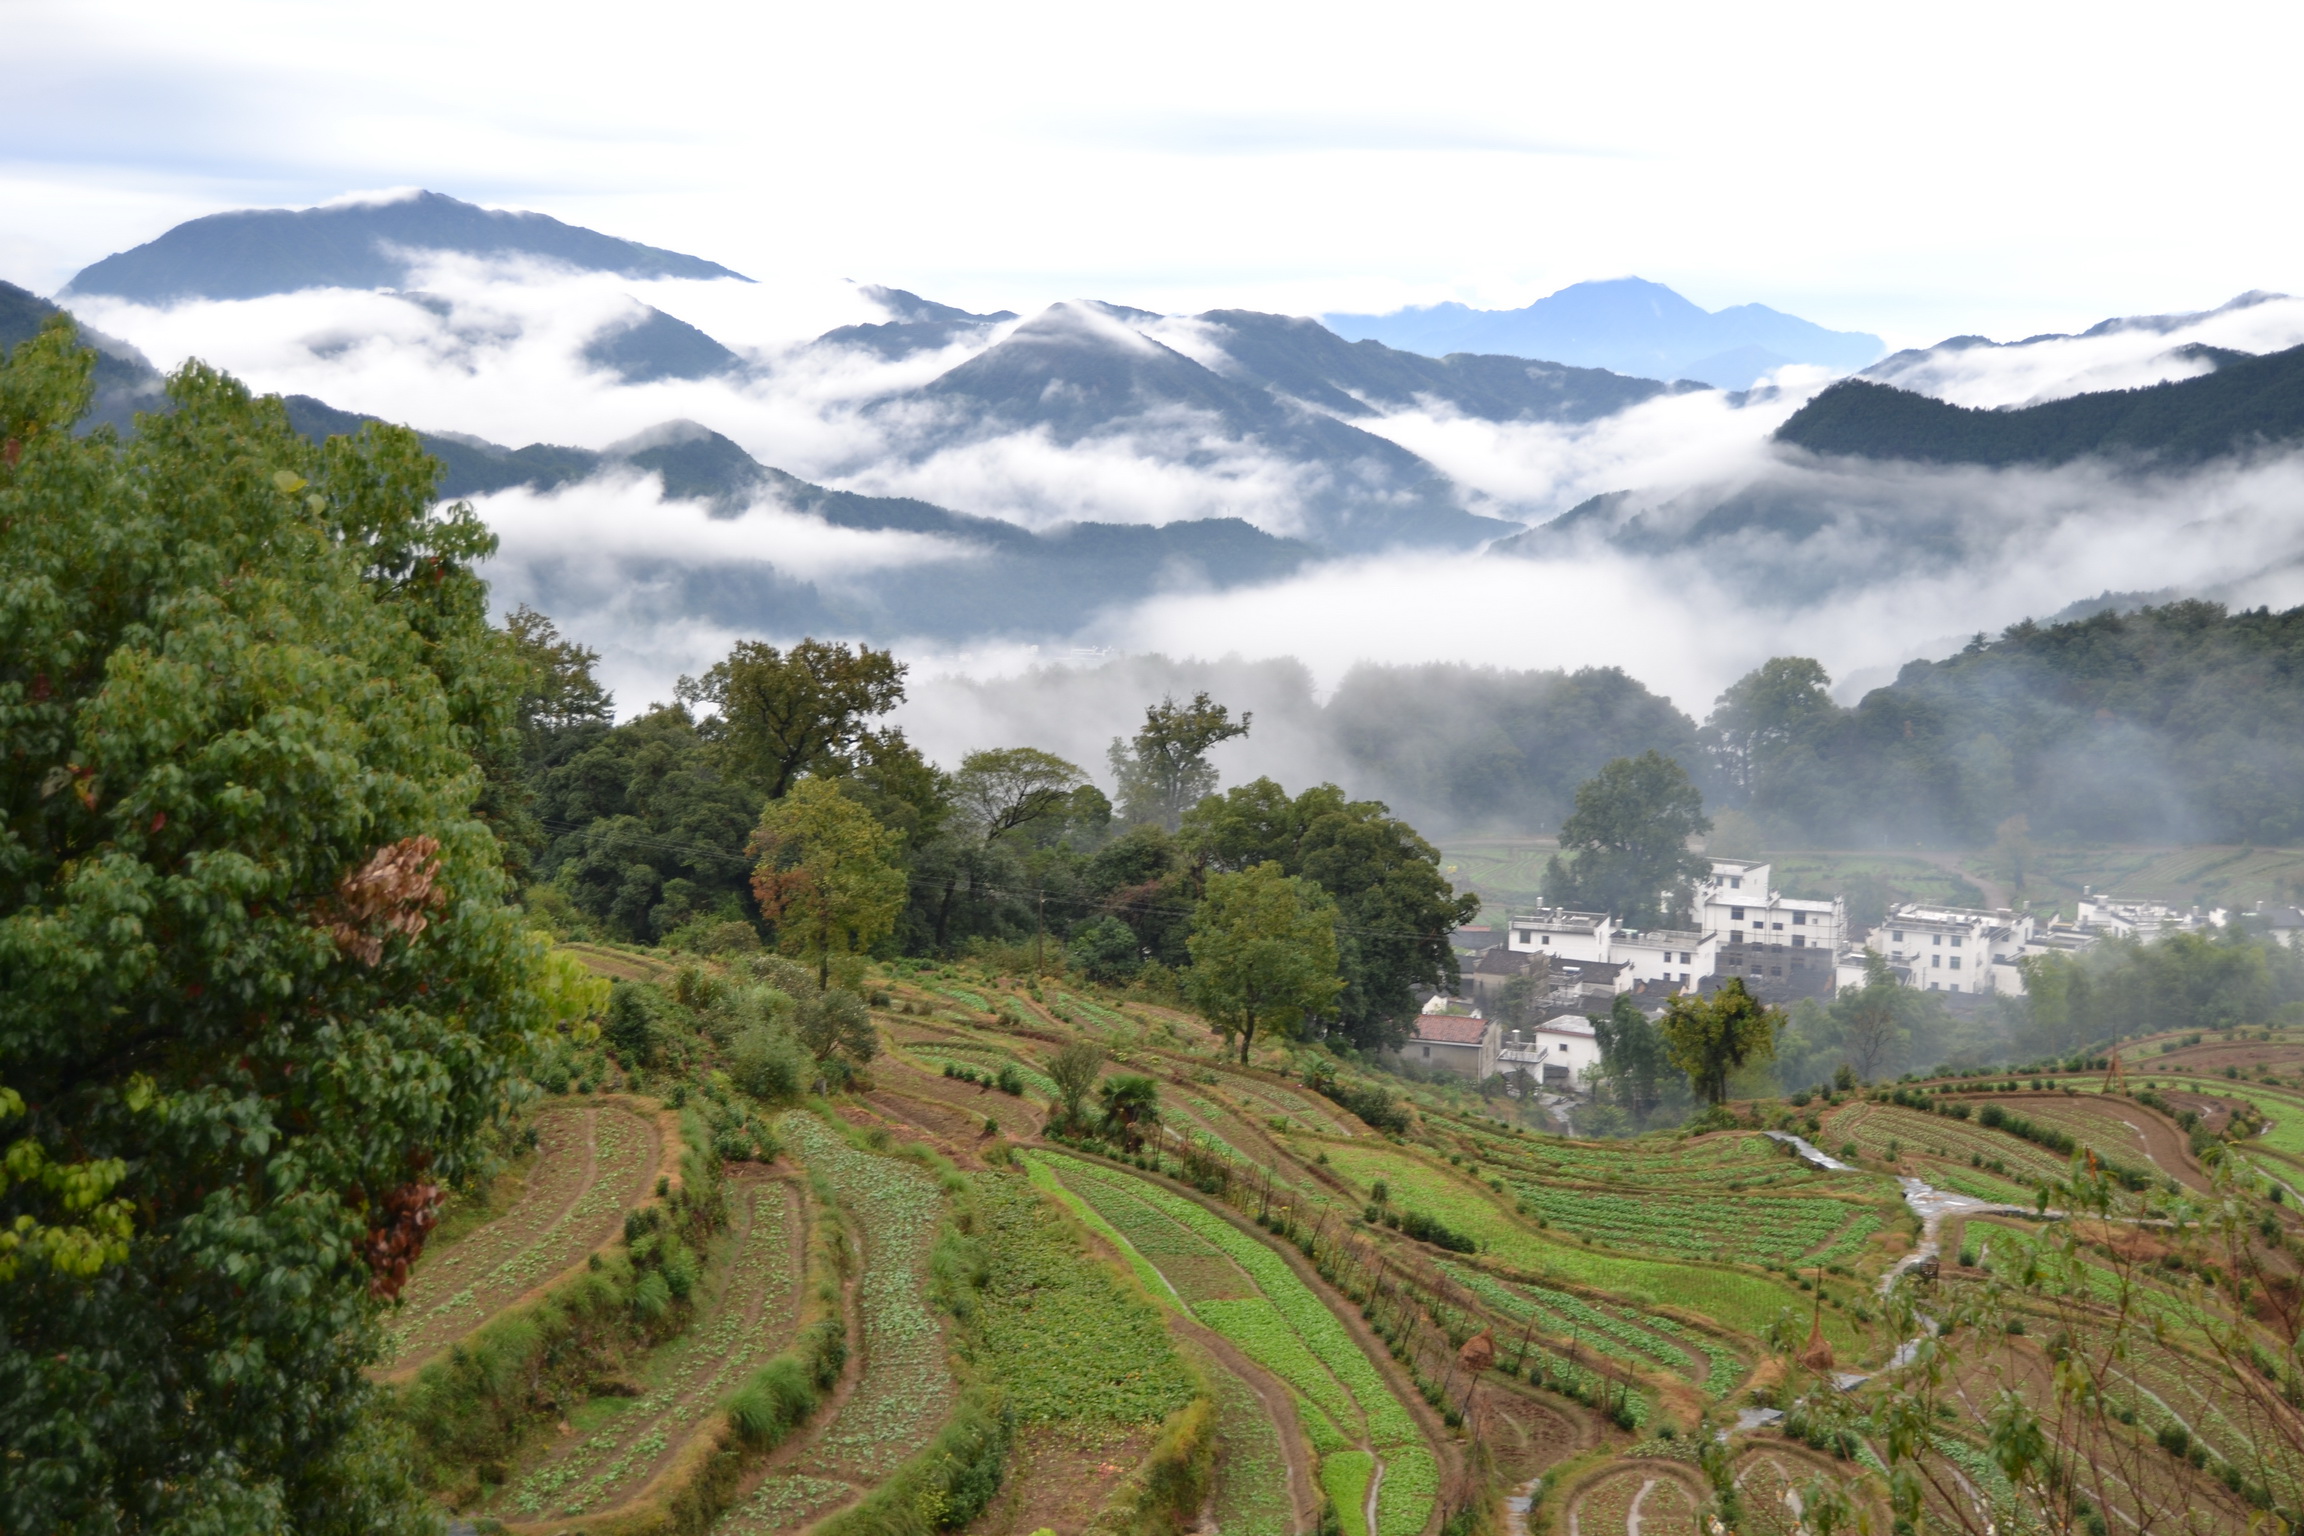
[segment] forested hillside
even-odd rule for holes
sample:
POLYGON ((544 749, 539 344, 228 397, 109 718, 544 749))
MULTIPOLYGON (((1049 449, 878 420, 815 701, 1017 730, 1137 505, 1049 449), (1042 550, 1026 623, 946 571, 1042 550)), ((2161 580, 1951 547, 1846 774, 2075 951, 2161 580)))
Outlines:
POLYGON ((2092 454, 2179 466, 2259 447, 2291 443, 2304 433, 2304 347, 2266 355, 2217 354, 2215 372, 2131 390, 2081 394, 2015 410, 1972 409, 1863 379, 1846 379, 1821 393, 1779 427, 1775 440, 1821 453, 1951 464, 2053 466, 2092 454))
POLYGON ((2113 841, 2192 840, 2232 843, 2287 843, 2304 833, 2304 609, 2231 613, 2213 602, 2181 602, 2054 625, 2021 624, 1941 661, 1909 663, 1895 681, 1845 710, 1830 701, 1820 665, 1796 659, 1775 660, 1724 694, 1705 731, 1717 793, 1787 836, 1826 845, 1985 843, 2008 817, 2025 817, 2032 835, 2113 841))

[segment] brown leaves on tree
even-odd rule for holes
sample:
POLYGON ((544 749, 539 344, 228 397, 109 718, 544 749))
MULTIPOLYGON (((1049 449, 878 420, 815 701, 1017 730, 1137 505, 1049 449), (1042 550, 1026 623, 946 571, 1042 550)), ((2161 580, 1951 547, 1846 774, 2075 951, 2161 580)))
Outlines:
POLYGON ((429 926, 428 913, 445 905, 445 893, 436 888, 438 841, 430 836, 417 836, 379 848, 361 868, 340 881, 333 899, 324 907, 322 919, 340 949, 371 967, 380 962, 386 937, 396 933, 413 939, 429 926))
POLYGON ((437 1221, 444 1193, 439 1186, 426 1182, 411 1182, 387 1193, 370 1211, 371 1226, 362 1251, 371 1272, 371 1293, 384 1300, 396 1300, 437 1221))

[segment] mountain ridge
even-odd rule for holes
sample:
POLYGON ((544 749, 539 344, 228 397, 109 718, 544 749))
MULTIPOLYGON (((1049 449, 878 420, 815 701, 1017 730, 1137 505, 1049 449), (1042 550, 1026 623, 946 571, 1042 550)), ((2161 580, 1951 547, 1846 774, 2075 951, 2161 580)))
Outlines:
POLYGON ((398 288, 416 266, 409 252, 440 251, 479 256, 532 256, 587 271, 609 272, 629 278, 748 278, 718 263, 590 230, 537 213, 486 209, 436 192, 420 191, 412 195, 307 208, 232 210, 189 220, 138 246, 105 257, 76 273, 58 296, 102 295, 155 304, 194 298, 232 300, 327 287, 398 288))

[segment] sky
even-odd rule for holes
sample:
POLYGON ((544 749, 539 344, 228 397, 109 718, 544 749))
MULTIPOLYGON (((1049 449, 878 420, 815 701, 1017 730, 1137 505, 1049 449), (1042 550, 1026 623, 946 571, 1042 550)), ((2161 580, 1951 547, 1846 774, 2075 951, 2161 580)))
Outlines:
POLYGON ((2246 289, 2304 290, 2304 207, 2291 196, 2290 64, 2304 42, 2304 9, 2264 4, 1617 5, 1421 4, 928 5, 352 3, 0 0, 12 67, 0 103, 0 276, 51 293, 82 265, 198 214, 242 206, 305 206, 355 190, 419 185, 495 206, 526 208, 724 262, 768 283, 883 282, 982 310, 1093 296, 1177 313, 1226 304, 1306 314, 1440 301, 1514 307, 1579 280, 1638 273, 1712 308, 1754 301, 1910 346, 1969 331, 2007 339, 2120 314, 2210 307, 2246 289))

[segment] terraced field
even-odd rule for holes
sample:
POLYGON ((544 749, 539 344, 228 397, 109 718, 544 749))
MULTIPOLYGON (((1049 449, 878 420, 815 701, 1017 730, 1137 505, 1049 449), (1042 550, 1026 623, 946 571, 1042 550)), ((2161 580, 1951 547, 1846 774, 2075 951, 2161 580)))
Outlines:
POLYGON ((793 1113, 780 1122, 780 1132, 811 1170, 824 1176, 856 1232, 862 1257, 857 1293, 861 1324, 860 1369, 843 1397, 798 1453, 774 1465, 713 1528, 730 1536, 756 1536, 796 1528, 856 1498, 924 1445, 956 1396, 942 1326, 927 1299, 928 1262, 943 1204, 935 1179, 912 1162, 857 1149, 811 1114, 793 1113))
POLYGON ((411 1372, 528 1293, 575 1267, 620 1231, 625 1212, 649 1196, 662 1156, 662 1133, 653 1116, 617 1099, 553 1101, 536 1114, 537 1148, 523 1191, 507 1211, 425 1254, 387 1326, 390 1346, 386 1364, 396 1375, 411 1372))
POLYGON ((1239 1375, 1213 1362, 1209 1368, 1216 1399, 1216 1482, 1210 1501, 1218 1536, 1297 1536, 1296 1511, 1290 1488, 1290 1470, 1278 1427, 1263 1403, 1239 1375))
MULTIPOLYGON (((1630 1307, 1597 1305, 1562 1289, 1507 1282, 1465 1265, 1443 1261, 1439 1268, 1502 1318, 1553 1341, 1566 1340, 1638 1368, 1670 1371, 1701 1385, 1707 1395, 1718 1398, 1732 1392, 1748 1372, 1745 1364, 1729 1346, 1681 1323, 1645 1315, 1630 1307)), ((1505 1333, 1499 1346, 1510 1360, 1514 1346, 1513 1335, 1505 1333)))
POLYGON ((728 1178, 729 1226, 710 1262, 691 1326, 652 1354, 632 1395, 597 1396, 572 1416, 572 1432, 552 1445, 543 1459, 504 1486, 480 1511, 513 1525, 616 1510, 640 1496, 653 1479, 674 1463, 749 1375, 789 1344, 797 1316, 795 1286, 805 1234, 801 1200, 791 1182, 749 1171, 728 1178))
POLYGON ((1054 1179, 1167 1295, 1295 1392, 1306 1432, 1321 1460, 1318 1475, 1352 1536, 1417 1536, 1431 1520, 1438 1492, 1437 1465, 1417 1423, 1348 1330, 1278 1254, 1222 1217, 1160 1185, 1084 1159, 1034 1152, 1031 1165, 1054 1179))
POLYGON ((1964 1121, 1892 1105, 1852 1102, 1825 1113, 1820 1145, 1836 1154, 1845 1143, 1853 1143, 1864 1156, 1878 1158, 1900 1155, 1931 1183, 1988 1200, 2030 1204, 2036 1188, 2067 1176, 2069 1160, 2041 1146, 1964 1121))
MULTIPOLYGON (((1395 1206, 1424 1213, 1477 1241, 1483 1254, 1532 1276, 1549 1277, 1639 1300, 1642 1304, 1678 1307, 1711 1318, 1732 1331, 1756 1335, 1786 1309, 1800 1315, 1808 1311, 1808 1301, 1789 1285, 1736 1268, 1644 1259, 1561 1240, 1524 1224, 1501 1205, 1499 1197, 1400 1150, 1339 1145, 1328 1149, 1335 1170, 1366 1187, 1383 1178, 1395 1206)), ((1852 1324, 1836 1312, 1827 1312, 1824 1325, 1836 1348, 1853 1358, 1862 1346, 1852 1324)))
POLYGON ((1690 1470, 1669 1462, 1623 1463, 1584 1484, 1573 1497, 1568 1516, 1570 1536, 1700 1536, 1699 1511, 1704 1496, 1697 1490, 1690 1470))
POLYGON ((1783 1147, 1761 1135, 1725 1133, 1689 1139, 1616 1143, 1570 1142, 1541 1137, 1504 1135, 1475 1127, 1456 1128, 1456 1138, 1473 1152, 1476 1164, 1545 1181, 1681 1193, 1762 1191, 1789 1192, 1846 1181, 1785 1154, 1783 1147))

